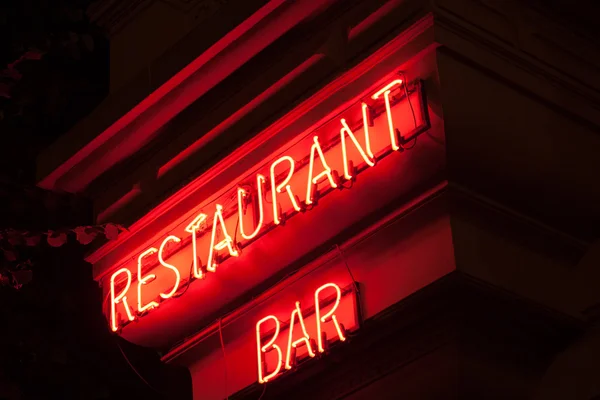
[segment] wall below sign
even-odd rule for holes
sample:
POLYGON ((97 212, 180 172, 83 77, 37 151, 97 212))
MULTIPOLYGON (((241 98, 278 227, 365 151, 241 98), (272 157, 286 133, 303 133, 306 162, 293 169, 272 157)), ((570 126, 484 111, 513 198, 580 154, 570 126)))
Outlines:
MULTIPOLYGON (((362 238, 343 247, 343 254, 354 277, 361 285, 360 307, 364 319, 368 319, 455 269, 449 218, 445 211, 445 205, 435 199, 406 215, 383 224, 362 238)), ((225 346, 222 350, 218 330, 170 362, 190 368, 193 381, 195 399, 221 399, 255 383, 257 379, 257 362, 255 332, 256 322, 265 316, 272 314, 284 321, 289 319, 289 313, 296 300, 307 305, 314 301, 314 289, 327 282, 334 282, 342 287, 352 284, 352 279, 345 264, 337 253, 333 252, 326 255, 305 267, 290 279, 290 284, 229 324, 221 327, 225 346)), ((336 344, 342 346, 351 345, 351 338, 346 342, 336 344)), ((305 365, 320 361, 316 358, 307 361, 305 365)), ((284 374, 275 379, 286 379, 284 374)))

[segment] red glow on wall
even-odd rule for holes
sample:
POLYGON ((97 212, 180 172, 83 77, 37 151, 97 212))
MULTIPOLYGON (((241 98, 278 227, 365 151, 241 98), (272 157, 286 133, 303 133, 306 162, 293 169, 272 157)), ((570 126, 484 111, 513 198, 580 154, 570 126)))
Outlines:
MULTIPOLYGON (((133 320, 127 297, 137 297, 137 316, 141 317, 181 291, 195 279, 206 277, 208 272, 213 273, 231 258, 243 258, 244 249, 295 215, 311 211, 330 191, 350 189, 359 173, 376 166, 376 162, 402 147, 402 137, 412 137, 427 129, 428 121, 420 82, 409 88, 399 79, 394 80, 366 94, 365 98, 353 104, 335 118, 296 141, 213 202, 190 211, 195 217, 183 226, 170 232, 167 238, 142 252, 137 258, 137 292, 131 289, 131 277, 125 287, 111 283, 110 325, 115 332, 133 320), (418 113, 407 117, 406 109, 418 113), (412 102, 409 107, 401 107, 402 103, 412 102), (397 132, 407 132, 399 138, 397 132)), ((344 340, 343 330, 330 315, 324 314, 322 324, 334 327, 339 340, 344 340)), ((318 351, 325 351, 319 335, 315 337, 318 351)), ((118 271, 112 275, 111 282, 125 273, 118 265, 118 271)), ((295 317, 299 321, 303 312, 299 311, 295 317)))
POLYGON ((302 309, 298 300, 291 308, 290 319, 286 322, 282 322, 273 315, 266 316, 257 322, 256 329, 258 383, 265 383, 275 378, 285 371, 290 370, 306 360, 315 357, 317 352, 324 353, 333 343, 346 341, 348 331, 353 331, 357 329, 359 324, 354 284, 342 290, 336 283, 328 283, 316 289, 314 295, 315 302, 310 308, 302 309))

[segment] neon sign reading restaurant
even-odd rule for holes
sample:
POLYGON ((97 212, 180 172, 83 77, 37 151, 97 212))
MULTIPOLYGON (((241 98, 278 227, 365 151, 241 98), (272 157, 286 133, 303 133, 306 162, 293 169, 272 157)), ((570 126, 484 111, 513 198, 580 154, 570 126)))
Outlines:
MULTIPOLYGON (((113 331, 117 331, 130 322, 159 307, 162 302, 177 295, 185 285, 184 279, 189 275, 188 285, 193 279, 202 279, 218 270, 218 266, 230 258, 243 258, 242 250, 271 230, 280 226, 293 215, 310 211, 328 192, 349 188, 360 172, 375 167, 378 160, 394 152, 404 150, 403 145, 420 133, 413 106, 420 106, 421 114, 425 112, 419 83, 415 84, 415 90, 410 92, 402 79, 393 79, 370 93, 367 97, 346 110, 300 142, 296 143, 295 147, 259 169, 244 183, 232 188, 228 197, 223 196, 197 212, 181 230, 172 232, 161 241, 160 245, 147 248, 135 258, 135 268, 118 268, 110 278, 110 326, 113 331), (400 103, 408 103, 413 118, 407 118, 398 111, 400 103), (169 284, 148 285, 158 277, 169 284), (411 93, 414 93, 422 103, 411 104, 411 93), (184 255, 176 255, 184 248, 191 249, 184 255), (406 129, 406 119, 410 119, 410 129, 406 129), (301 144, 305 144, 304 151, 299 151, 301 144)), ((296 308, 297 318, 301 320, 301 312, 296 308)), ((340 330, 338 334, 341 341, 344 333, 340 330)), ((268 376, 258 377, 266 381, 268 376)))

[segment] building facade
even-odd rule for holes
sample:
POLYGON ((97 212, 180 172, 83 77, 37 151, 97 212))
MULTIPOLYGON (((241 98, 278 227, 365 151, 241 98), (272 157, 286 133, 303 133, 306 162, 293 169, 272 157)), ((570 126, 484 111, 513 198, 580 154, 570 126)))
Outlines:
POLYGON ((600 246, 597 241, 600 220, 599 149, 600 58, 596 42, 532 3, 461 0, 413 1, 147 1, 128 2, 100 1, 90 15, 111 34, 111 94, 92 114, 39 157, 39 187, 82 194, 93 200, 96 221, 125 223, 130 232, 88 254, 103 292, 107 328, 134 343, 161 351, 163 363, 189 368, 194 399, 316 398, 320 399, 473 398, 591 399, 600 394, 600 341, 595 323, 600 303, 600 246))

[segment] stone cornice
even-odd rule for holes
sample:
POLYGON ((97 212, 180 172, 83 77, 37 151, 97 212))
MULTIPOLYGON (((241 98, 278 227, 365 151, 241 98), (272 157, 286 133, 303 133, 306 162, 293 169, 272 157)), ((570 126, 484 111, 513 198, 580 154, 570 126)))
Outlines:
MULTIPOLYGON (((503 58, 537 76, 541 76, 552 85, 558 86, 593 104, 595 108, 600 108, 600 50, 597 44, 585 37, 567 29, 555 19, 543 15, 533 8, 519 2, 500 2, 489 0, 436 0, 434 8, 437 24, 463 39, 488 49, 497 56, 503 58)), ((437 38, 444 44, 445 39, 437 38)))
MULTIPOLYGON (((146 8, 157 0, 98 0, 88 8, 87 13, 92 22, 93 22, 102 28, 111 36, 117 33, 146 8)), ((212 15, 230 1, 228 0, 158 0, 185 13, 191 13, 194 19, 197 23, 212 15)))
POLYGON ((140 12, 150 5, 155 0, 130 0, 126 1, 116 0, 98 0, 91 5, 87 11, 90 20, 105 30, 111 36, 120 30, 140 12))
MULTIPOLYGON (((147 75, 142 74, 117 94, 110 96, 99 106, 38 158, 39 185, 45 188, 51 188, 80 193, 82 187, 69 184, 65 186, 58 183, 75 166, 86 160, 90 161, 90 156, 94 153, 102 158, 111 152, 98 148, 104 145, 115 147, 106 143, 117 136, 124 137, 120 143, 133 133, 137 135, 131 127, 133 121, 139 122, 141 114, 151 119, 148 109, 169 101, 173 103, 172 99, 178 97, 177 92, 195 84, 204 87, 194 92, 196 99, 245 62, 250 57, 290 27, 282 26, 269 30, 267 19, 273 24, 273 13, 290 12, 291 5, 283 0, 272 1, 256 10, 256 2, 248 1, 244 10, 234 15, 235 19, 218 28, 228 28, 218 35, 218 30, 212 33, 215 37, 216 42, 205 48, 186 66, 173 75, 163 73, 165 79, 149 88, 147 75), (254 37, 258 28, 266 32, 260 36, 260 46, 255 42, 251 45, 256 47, 240 56, 234 54, 247 50, 248 41, 254 37), (228 72, 214 69, 217 58, 222 58, 224 53, 230 58, 227 64, 228 72), (62 154, 57 156, 57 149, 62 154)), ((313 7, 309 4, 304 12, 297 12, 297 23, 313 11, 313 7)), ((178 111, 168 110, 174 115, 186 106, 177 103, 178 111)), ((138 137, 134 142, 142 143, 138 137)), ((77 175, 82 175, 80 168, 77 175)))

